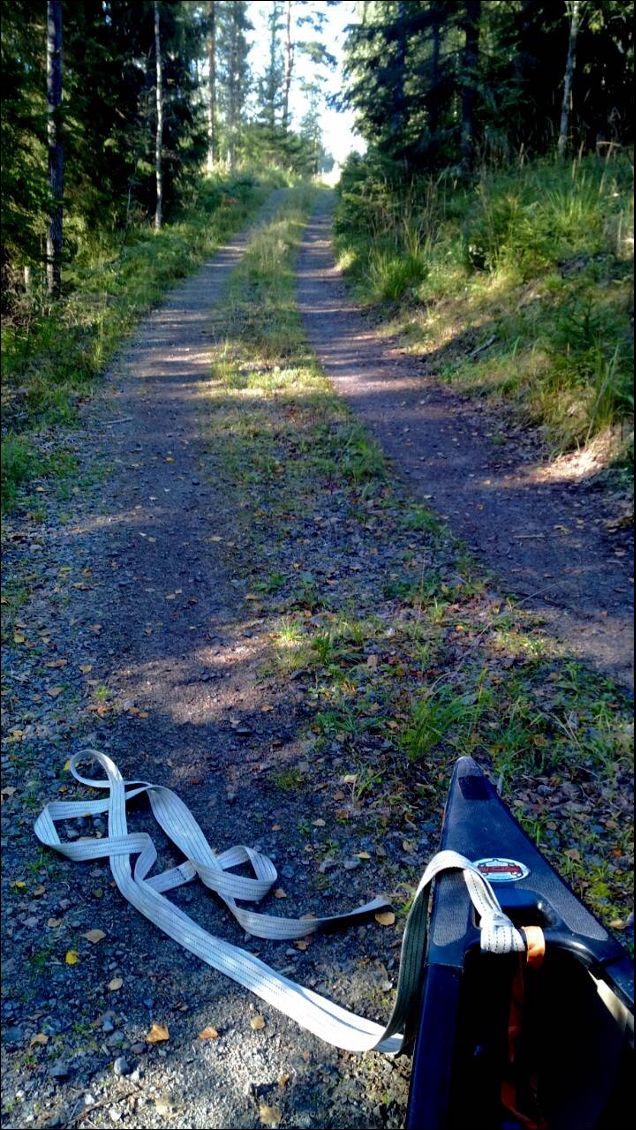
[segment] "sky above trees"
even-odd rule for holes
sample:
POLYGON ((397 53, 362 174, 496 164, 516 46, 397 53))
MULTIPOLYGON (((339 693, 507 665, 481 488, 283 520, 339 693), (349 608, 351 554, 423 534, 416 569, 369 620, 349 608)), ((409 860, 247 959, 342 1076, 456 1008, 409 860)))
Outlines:
MULTIPOLYGON (((316 3, 312 6, 325 16, 323 39, 336 59, 336 68, 324 70, 326 99, 341 92, 343 85, 344 46, 346 37, 346 26, 358 20, 355 0, 338 0, 336 4, 316 3)), ((351 151, 362 152, 366 147, 365 142, 354 131, 355 114, 352 110, 330 106, 326 100, 319 112, 325 148, 334 158, 341 165, 351 151)), ((267 63, 267 52, 264 34, 267 11, 272 5, 266 0, 250 4, 250 14, 255 30, 249 35, 252 42, 250 61, 256 72, 261 72, 267 63)), ((298 61, 298 77, 292 88, 293 125, 298 126, 308 108, 308 101, 302 86, 313 78, 313 66, 310 60, 301 56, 298 61)))

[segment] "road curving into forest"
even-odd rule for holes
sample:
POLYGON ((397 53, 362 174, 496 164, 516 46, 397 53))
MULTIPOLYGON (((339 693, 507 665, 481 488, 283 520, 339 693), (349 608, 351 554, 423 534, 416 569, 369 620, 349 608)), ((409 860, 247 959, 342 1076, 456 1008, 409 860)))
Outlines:
POLYGON ((491 436, 507 426, 474 401, 456 395, 427 372, 423 361, 406 356, 398 342, 381 337, 356 306, 335 263, 331 232, 334 195, 322 194, 307 227, 297 263, 297 295, 308 338, 324 370, 391 459, 395 473, 407 481, 413 493, 442 516, 450 528, 497 577, 499 587, 542 615, 546 627, 572 654, 633 691, 633 544, 628 530, 613 529, 601 495, 592 484, 552 479, 528 436, 512 435, 504 448, 493 443, 491 436))

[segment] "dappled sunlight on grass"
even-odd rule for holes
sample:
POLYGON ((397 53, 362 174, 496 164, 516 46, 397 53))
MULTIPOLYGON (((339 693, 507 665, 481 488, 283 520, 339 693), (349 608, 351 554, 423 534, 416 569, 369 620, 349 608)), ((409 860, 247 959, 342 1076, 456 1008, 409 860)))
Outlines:
POLYGON ((630 447, 630 423, 633 419, 633 334, 631 329, 633 241, 632 171, 626 162, 588 158, 560 168, 545 161, 520 171, 485 175, 473 189, 460 187, 449 198, 424 179, 406 192, 416 231, 425 220, 430 234, 425 253, 426 267, 422 281, 407 280, 393 293, 389 278, 378 281, 383 262, 388 269, 400 246, 405 257, 411 248, 399 222, 391 226, 388 193, 367 200, 360 216, 350 209, 347 185, 336 221, 341 266, 350 272, 359 292, 369 303, 391 299, 381 332, 403 332, 407 351, 423 358, 428 370, 463 389, 510 402, 519 419, 546 426, 553 445, 562 451, 586 444, 606 428, 626 423, 623 451, 630 447), (386 223, 373 225, 376 212, 386 223))

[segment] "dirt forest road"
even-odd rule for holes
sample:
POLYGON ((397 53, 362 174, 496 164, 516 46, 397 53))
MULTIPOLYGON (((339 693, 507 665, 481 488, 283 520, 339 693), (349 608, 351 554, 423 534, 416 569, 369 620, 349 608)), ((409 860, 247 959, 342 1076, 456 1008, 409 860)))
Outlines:
MULTIPOLYGON (((244 604, 245 580, 221 562, 217 545, 234 534, 235 517, 219 484, 207 479, 199 461, 206 448, 203 405, 210 374, 210 319, 249 236, 237 236, 144 321, 96 400, 86 408, 81 436, 75 437, 79 487, 67 500, 50 499, 44 521, 17 524, 8 541, 8 558, 27 570, 32 594, 22 614, 18 639, 43 639, 54 655, 46 664, 20 646, 6 668, 15 728, 3 765, 3 851, 4 873, 2 1097, 4 1127, 257 1127, 279 1123, 300 1127, 399 1126, 403 1117, 409 1061, 351 1056, 330 1048, 176 945, 125 903, 113 886, 106 862, 72 864, 38 848, 32 825, 45 800, 78 792, 62 766, 71 753, 91 747, 112 755, 124 777, 166 784, 186 802, 218 851, 240 843, 258 846, 275 857, 292 916, 348 909, 381 892, 382 876, 338 873, 329 900, 307 880, 307 795, 299 788, 275 812, 265 769, 292 763, 295 772, 312 776, 297 735, 306 723, 301 695, 289 682, 269 690, 256 677, 268 627, 244 604), (153 1045, 145 1040, 154 1023, 166 1029, 170 1039, 153 1045), (97 945, 85 939, 92 928, 104 935, 97 945), (197 1036, 212 1027, 219 1038, 197 1036)), ((382 992, 381 1010, 390 1011, 395 937, 372 923, 330 938, 312 951, 251 939, 247 947, 294 979, 332 995, 336 969, 342 1003, 368 1014, 370 994, 382 992)), ((209 931, 244 946, 247 937, 196 883, 170 896, 209 931)), ((62 838, 105 834, 105 822, 97 817, 63 828, 62 838)), ((285 196, 283 189, 266 203, 259 220, 270 218, 285 196)), ((179 862, 163 845, 164 866, 179 862)))
MULTIPOLYGON (((83 416, 83 428, 70 438, 79 466, 66 495, 43 484, 38 510, 8 522, 4 567, 25 586, 5 667, 5 705, 13 715, 3 755, 2 1103, 5 1128, 250 1128, 283 1126, 390 1130, 403 1125, 410 1067, 408 1057, 356 1056, 330 1048, 176 945, 121 899, 105 860, 73 864, 37 846, 32 826, 45 801, 77 798, 79 788, 63 767, 70 755, 92 746, 111 756, 125 778, 167 785, 187 804, 217 851, 239 843, 258 847, 275 860, 287 915, 340 913, 384 892, 400 895, 400 914, 434 848, 439 830, 439 804, 421 804, 415 826, 400 812, 386 828, 358 805, 348 778, 349 755, 339 737, 316 750, 308 681, 262 675, 274 628, 267 609, 250 604, 241 559, 221 550, 239 536, 230 493, 210 470, 209 435, 211 342, 225 287, 250 238, 238 236, 146 318, 83 416), (336 815, 350 800, 351 820, 336 815)), ((528 567, 527 584, 538 587, 576 565, 572 585, 593 574, 599 587, 584 590, 616 627, 613 668, 627 670, 623 562, 599 571, 600 542, 582 544, 576 562, 566 549, 534 575, 535 557, 506 557, 515 548, 480 479, 486 457, 458 442, 466 423, 443 414, 444 401, 392 355, 377 363, 378 342, 345 299, 330 260, 327 211, 313 219, 299 262, 299 296, 313 341, 330 375, 379 434, 416 492, 441 490, 442 456, 458 448, 464 462, 434 501, 453 518, 456 509, 493 540, 489 561, 528 567), (452 493, 475 474, 476 492, 452 493), (435 441, 447 445, 436 464, 429 458, 435 441)), ((289 977, 366 1016, 387 1021, 395 991, 402 920, 366 924, 295 946, 248 938, 198 883, 171 892, 169 898, 211 932, 246 948, 289 977)), ((346 568, 360 559, 376 602, 383 568, 393 550, 403 559, 412 534, 351 517, 341 490, 320 499, 320 515, 346 568)), ((384 780, 390 772, 383 732, 358 735, 367 772, 384 780)), ((543 493, 516 491, 526 531, 542 528, 543 493)), ((63 838, 104 837, 106 821, 97 815, 68 823, 63 838)), ((320 538, 308 539, 300 517, 292 553, 325 555, 320 538)), ((610 641, 601 621, 581 636, 601 661, 610 641)), ((550 493, 550 524, 574 522, 550 493)), ((181 860, 157 835, 161 870, 181 860)), ((156 832, 143 807, 130 826, 156 832)), ((278 193, 265 205, 261 221, 274 214, 285 193, 278 193)), ((402 769, 411 792, 419 767, 402 769)), ((375 672, 377 653, 359 661, 375 672)))
POLYGON ((557 637, 573 655, 617 679, 633 691, 633 544, 629 530, 608 533, 602 497, 586 483, 551 480, 524 436, 516 449, 514 436, 503 448, 491 442, 498 423, 473 400, 459 397, 437 382, 422 362, 405 355, 396 342, 381 342, 369 321, 357 310, 335 265, 330 235, 333 197, 323 196, 308 226, 298 263, 298 298, 309 340, 323 367, 347 401, 380 442, 398 476, 404 477, 412 491, 446 519, 451 529, 497 577, 501 588, 544 616, 547 631, 557 637))

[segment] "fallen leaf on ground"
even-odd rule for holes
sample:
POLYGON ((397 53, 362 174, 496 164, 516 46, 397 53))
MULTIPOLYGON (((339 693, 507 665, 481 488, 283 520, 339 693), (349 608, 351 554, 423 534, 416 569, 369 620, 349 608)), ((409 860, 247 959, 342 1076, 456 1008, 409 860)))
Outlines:
POLYGON ((394 913, 390 911, 383 912, 379 912, 374 915, 375 921, 384 926, 389 926, 394 924, 396 919, 394 913))
POLYGON ((32 893, 33 897, 41 897, 46 891, 45 885, 40 885, 34 889, 32 893))
POLYGON ((49 1038, 46 1034, 42 1033, 38 1033, 32 1037, 29 1045, 31 1048, 37 1045, 43 1045, 48 1044, 49 1038))
POLYGON ((198 1040, 213 1040, 218 1039, 219 1035, 217 1029, 212 1026, 206 1026, 202 1031, 198 1033, 198 1040))
POLYGON ((250 1025, 253 1030, 260 1030, 265 1027, 266 1023, 263 1017, 259 1015, 250 1018, 250 1025))
POLYGON ((280 899, 287 898, 286 892, 282 888, 278 888, 274 890, 273 894, 275 898, 280 899))
POLYGON ((62 694, 64 689, 62 686, 54 686, 46 689, 46 692, 50 697, 55 698, 62 694))
POLYGON ((88 941, 94 944, 100 941, 107 936, 106 935, 105 932, 99 929, 92 929, 83 934, 83 935, 88 941))
POLYGON ((78 953, 74 950, 67 950, 65 957, 65 962, 69 965, 73 965, 79 963, 80 958, 78 953))
POLYGON ((47 921, 47 926, 51 928, 56 928, 60 926, 62 922, 62 919, 56 918, 49 918, 47 921))
POLYGON ((152 1044, 169 1040, 169 1030, 166 1026, 155 1023, 153 1023, 150 1030, 145 1037, 145 1041, 152 1044))
POLYGON ((66 659, 61 658, 45 662, 45 667, 52 669, 61 668, 65 667, 69 661, 66 659))
POLYGON ((112 991, 117 991, 122 987, 123 983, 123 978, 116 977, 111 980, 108 984, 108 989, 112 991))
POLYGON ((264 1103, 260 1103, 259 1108, 259 1116, 260 1120, 263 1125, 272 1126, 276 1125, 281 1121, 282 1115, 280 1108, 274 1106, 270 1106, 264 1103))

